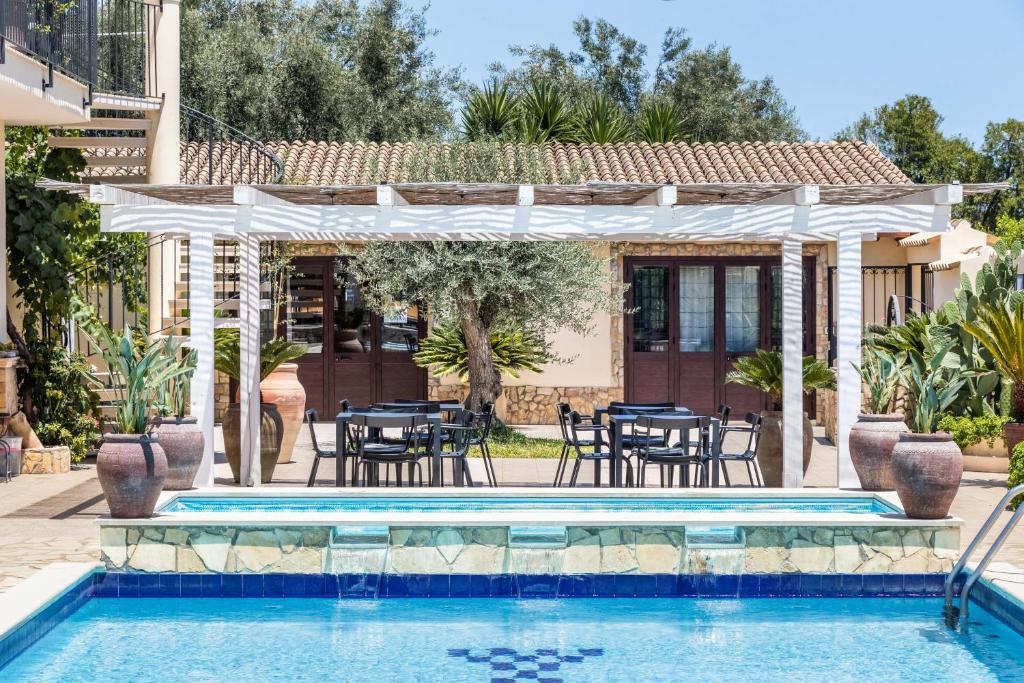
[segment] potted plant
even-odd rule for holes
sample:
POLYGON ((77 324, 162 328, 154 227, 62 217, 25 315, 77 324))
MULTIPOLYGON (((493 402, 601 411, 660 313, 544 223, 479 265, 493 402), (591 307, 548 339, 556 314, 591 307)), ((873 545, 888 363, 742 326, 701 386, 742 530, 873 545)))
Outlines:
POLYGON ((17 358, 19 354, 16 345, 12 342, 0 343, 0 358, 17 358))
POLYGON ((156 436, 148 433, 150 421, 158 404, 164 387, 170 381, 191 371, 187 365, 168 357, 162 343, 149 341, 141 332, 133 331, 127 324, 121 334, 115 333, 97 319, 89 308, 80 303, 75 314, 83 331, 101 354, 113 379, 116 409, 110 431, 103 436, 97 459, 97 474, 112 516, 116 518, 151 517, 168 471, 166 456, 156 436))
MULTIPOLYGON (((768 396, 772 409, 762 412, 763 420, 757 450, 757 459, 761 468, 765 485, 771 487, 781 487, 783 482, 782 390, 782 352, 759 349, 754 355, 743 357, 735 361, 732 371, 726 376, 726 382, 738 384, 758 389, 768 396)), ((808 393, 817 389, 835 389, 835 375, 827 365, 811 356, 803 357, 803 392, 808 393)), ((807 472, 814 437, 810 420, 805 411, 803 421, 803 472, 807 472)))
POLYGON ((1019 291, 994 304, 984 303, 978 305, 973 320, 962 322, 963 329, 975 338, 992 356, 1003 377, 1003 391, 1010 391, 1009 410, 1010 420, 1002 426, 1008 455, 1012 454, 1018 443, 1024 442, 1024 310, 1019 291))
POLYGON ((958 490, 963 472, 963 455, 949 433, 936 431, 938 422, 943 412, 956 398, 959 391, 973 371, 943 366, 943 362, 951 346, 945 346, 926 359, 923 354, 915 351, 908 352, 909 366, 904 385, 908 402, 907 420, 910 432, 900 434, 892 453, 891 461, 896 491, 908 517, 919 519, 940 519, 946 516, 958 490))
POLYGON ((891 464, 892 451, 899 439, 900 434, 909 431, 903 416, 892 411, 901 381, 904 358, 903 354, 891 354, 880 349, 864 348, 862 365, 854 365, 868 390, 867 404, 869 412, 860 414, 850 433, 848 445, 851 459, 864 490, 871 491, 893 490, 895 486, 891 464))
MULTIPOLYGON (((261 403, 261 450, 260 455, 262 483, 270 483, 280 454, 285 433, 285 423, 277 405, 265 400, 263 383, 270 374, 284 364, 301 356, 306 352, 306 346, 281 339, 273 339, 262 345, 260 351, 261 403)), ((224 328, 215 332, 215 368, 233 379, 240 380, 240 362, 239 333, 237 329, 224 328)), ((222 422, 226 455, 236 483, 240 481, 241 446, 240 437, 240 405, 232 402, 225 413, 222 422)), ((302 408, 299 410, 299 423, 301 427, 302 408)))
POLYGON ((195 418, 187 414, 192 379, 198 358, 195 350, 191 350, 178 361, 179 346, 169 337, 164 346, 164 351, 171 362, 179 362, 186 368, 185 372, 170 379, 164 387, 160 416, 154 420, 154 430, 165 453, 168 464, 168 473, 163 486, 163 490, 187 490, 192 488, 203 457, 205 442, 204 435, 195 418))

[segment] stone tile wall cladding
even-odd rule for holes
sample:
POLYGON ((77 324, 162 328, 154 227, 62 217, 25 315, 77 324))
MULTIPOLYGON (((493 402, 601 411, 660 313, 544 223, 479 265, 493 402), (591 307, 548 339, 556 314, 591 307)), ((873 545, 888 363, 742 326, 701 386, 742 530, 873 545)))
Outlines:
POLYGON ((104 526, 101 530, 101 556, 107 570, 131 572, 475 574, 645 574, 902 573, 938 573, 950 571, 960 548, 958 527, 743 527, 743 547, 715 548, 687 547, 684 527, 568 527, 566 547, 510 547, 507 527, 391 527, 388 545, 331 547, 331 527, 277 528, 177 527, 169 526, 104 526))

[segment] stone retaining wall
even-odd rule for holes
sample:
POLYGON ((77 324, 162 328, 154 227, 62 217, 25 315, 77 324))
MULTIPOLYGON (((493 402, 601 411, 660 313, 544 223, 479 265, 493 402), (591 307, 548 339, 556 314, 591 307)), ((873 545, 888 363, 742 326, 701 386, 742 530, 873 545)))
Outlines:
POLYGON ((287 528, 136 526, 105 525, 101 529, 101 556, 107 570, 131 572, 469 574, 648 574, 897 573, 938 573, 950 571, 960 549, 958 527, 743 527, 734 546, 688 544, 684 527, 567 527, 565 547, 521 547, 509 542, 508 527, 390 527, 387 544, 332 544, 332 527, 287 528))

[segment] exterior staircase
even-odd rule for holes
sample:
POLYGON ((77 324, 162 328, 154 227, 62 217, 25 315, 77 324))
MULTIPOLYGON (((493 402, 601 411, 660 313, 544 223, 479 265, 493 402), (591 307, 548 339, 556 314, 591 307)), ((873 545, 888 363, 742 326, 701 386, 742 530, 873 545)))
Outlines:
POLYGON ((148 115, 160 109, 162 103, 160 99, 96 95, 91 109, 91 120, 85 124, 77 124, 72 127, 54 129, 48 141, 51 147, 82 149, 86 164, 85 178, 100 180, 108 184, 133 183, 146 183, 148 175, 151 155, 153 120, 148 115))

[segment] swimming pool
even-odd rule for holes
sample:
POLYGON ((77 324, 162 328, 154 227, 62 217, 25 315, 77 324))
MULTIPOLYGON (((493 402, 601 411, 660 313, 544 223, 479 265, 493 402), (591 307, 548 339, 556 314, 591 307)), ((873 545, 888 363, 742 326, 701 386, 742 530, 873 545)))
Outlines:
POLYGON ((711 600, 648 598, 584 598, 561 600, 406 598, 376 600, 298 599, 99 598, 90 600, 0 670, 0 680, 71 683, 100 680, 261 681, 382 681, 520 682, 732 680, 755 681, 1024 681, 1024 638, 981 608, 971 612, 976 624, 967 636, 946 630, 941 619, 941 600, 930 598, 790 598, 711 600))
POLYGON ((325 497, 213 496, 191 495, 172 498, 158 510, 162 513, 483 513, 529 512, 668 513, 754 513, 758 512, 795 513, 895 514, 902 513, 897 507, 875 497, 759 497, 735 495, 726 498, 622 496, 618 497, 514 496, 423 496, 325 497))

